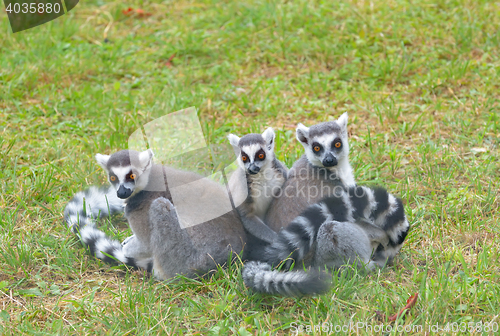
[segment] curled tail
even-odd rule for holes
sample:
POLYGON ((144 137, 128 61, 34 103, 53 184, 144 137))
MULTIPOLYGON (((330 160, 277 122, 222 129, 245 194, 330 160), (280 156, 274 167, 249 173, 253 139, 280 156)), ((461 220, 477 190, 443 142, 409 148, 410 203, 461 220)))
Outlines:
POLYGON ((373 258, 379 265, 383 265, 387 262, 391 262, 394 257, 400 249, 410 227, 405 215, 402 202, 384 189, 380 188, 352 187, 340 193, 336 193, 309 207, 286 227, 279 232, 276 239, 262 250, 256 259, 275 265, 287 259, 285 266, 289 267, 292 263, 312 258, 311 252, 317 240, 317 235, 320 228, 325 221, 352 222, 363 222, 364 229, 368 229, 366 222, 371 223, 374 231, 383 230, 388 238, 388 244, 380 244, 376 250, 373 258))
POLYGON ((292 263, 312 258, 312 251, 317 239, 318 231, 324 222, 334 220, 341 222, 353 222, 353 208, 348 194, 345 191, 335 194, 315 204, 308 207, 302 214, 298 216, 285 228, 279 231, 276 239, 262 251, 261 256, 257 259, 275 266, 285 260, 285 268, 290 267, 292 263))
POLYGON ((276 270, 272 270, 268 263, 252 261, 245 264, 242 272, 243 280, 247 286, 258 292, 269 294, 288 296, 301 296, 317 294, 321 294, 325 292, 329 289, 329 283, 326 274, 312 271, 309 272, 301 271, 281 272, 276 270))
POLYGON ((93 187, 77 193, 73 198, 66 206, 64 212, 64 219, 69 228, 80 237, 83 244, 88 247, 92 255, 106 262, 115 264, 119 262, 135 268, 141 268, 152 271, 152 259, 147 259, 138 260, 124 255, 122 244, 118 241, 109 237, 103 232, 96 227, 96 221, 102 218, 108 217, 114 214, 123 212, 124 208, 124 202, 116 196, 116 192, 112 186, 99 188, 93 187))

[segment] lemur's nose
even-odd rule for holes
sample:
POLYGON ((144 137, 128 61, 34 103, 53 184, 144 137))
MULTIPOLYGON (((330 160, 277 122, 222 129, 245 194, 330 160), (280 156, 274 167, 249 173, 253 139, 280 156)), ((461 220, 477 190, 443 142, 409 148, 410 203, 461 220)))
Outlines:
POLYGON ((251 164, 248 169, 248 172, 251 174, 256 174, 260 171, 260 167, 256 166, 255 164, 251 164))
POLYGON ((331 167, 337 165, 337 159, 330 153, 326 155, 322 162, 325 167, 331 167))
POLYGON ((129 197, 132 193, 132 190, 129 189, 124 187, 123 185, 120 185, 119 189, 117 191, 117 197, 121 199, 125 199, 129 197))

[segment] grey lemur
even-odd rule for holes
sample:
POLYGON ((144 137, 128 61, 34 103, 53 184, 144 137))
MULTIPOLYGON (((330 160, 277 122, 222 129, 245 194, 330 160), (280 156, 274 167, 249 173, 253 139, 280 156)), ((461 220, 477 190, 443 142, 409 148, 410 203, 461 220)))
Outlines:
MULTIPOLYGON (((196 226, 181 228, 176 210, 171 202, 171 189, 202 178, 199 175, 174 169, 169 167, 153 164, 151 151, 138 152, 125 150, 110 155, 96 155, 97 162, 107 171, 111 188, 101 190, 92 188, 85 192, 78 193, 67 205, 65 211, 65 219, 69 227, 79 234, 83 243, 90 248, 92 254, 105 261, 110 262, 118 261, 133 266, 153 271, 156 279, 167 279, 179 274, 190 276, 196 276, 215 269, 217 264, 224 264, 231 253, 241 251, 247 238, 239 217, 235 210, 196 226), (126 239, 122 246, 119 242, 107 237, 104 233, 96 228, 95 222, 98 218, 121 211, 124 205, 126 217, 134 235, 126 239), (159 186, 165 186, 163 191, 157 191, 159 186)), ((291 273, 283 275, 288 290, 301 295, 322 292, 327 289, 327 284, 317 274, 301 272, 299 277, 291 273)), ((198 204, 208 199, 223 199, 225 190, 214 182, 204 179, 202 183, 194 193, 200 196, 187 204, 178 204, 177 207, 188 207, 189 212, 196 216, 198 211, 207 211, 199 208, 198 204)))
POLYGON ((272 284, 278 273, 270 270, 269 264, 275 265, 290 257, 285 267, 290 267, 290 261, 303 261, 306 266, 314 266, 336 268, 358 259, 370 269, 390 263, 400 249, 409 229, 401 201, 380 188, 374 189, 363 187, 356 187, 348 159, 347 114, 343 114, 337 121, 327 122, 307 128, 299 123, 297 130, 297 138, 305 148, 307 154, 294 164, 283 187, 282 195, 272 203, 265 221, 275 230, 280 230, 277 239, 262 251, 258 259, 262 261, 247 263, 243 272, 245 283, 256 290, 271 293, 277 293, 272 284))
POLYGON ((269 243, 273 241, 277 233, 264 223, 263 220, 270 205, 274 198, 281 193, 281 188, 286 179, 288 168, 275 157, 274 148, 275 134, 273 129, 269 127, 261 134, 248 134, 240 138, 233 134, 229 134, 228 138, 237 156, 238 163, 241 168, 240 174, 233 174, 230 184, 230 188, 235 198, 242 197, 237 194, 246 195, 245 199, 237 208, 242 220, 244 226, 249 233, 263 241, 269 243), (245 179, 247 190, 243 190, 243 194, 237 187, 242 185, 243 173, 245 179))
POLYGON ((246 284, 257 291, 272 294, 293 295, 293 292, 283 292, 288 288, 283 284, 275 288, 275 282, 284 282, 282 273, 271 270, 271 265, 276 266, 284 262, 284 270, 289 269, 293 263, 301 262, 306 267, 338 269, 346 265, 355 264, 359 268, 365 268, 370 271, 392 261, 393 256, 399 251, 408 232, 409 226, 401 201, 381 188, 352 187, 347 190, 342 190, 307 208, 301 215, 297 217, 284 229, 280 230, 277 239, 260 251, 260 256, 255 257, 259 261, 252 261, 245 264, 242 274, 246 284))
MULTIPOLYGON (((348 113, 344 113, 335 121, 325 122, 309 127, 299 124, 296 131, 297 138, 304 147, 306 154, 294 163, 282 188, 283 192, 271 205, 267 215, 265 221, 273 230, 278 231, 289 223, 308 207, 329 196, 348 188, 356 187, 349 159, 349 150, 347 126, 348 113)), ((386 232, 390 239, 388 249, 378 248, 375 258, 377 260, 384 258, 390 263, 400 248, 402 243, 398 243, 400 236, 406 236, 410 225, 405 221, 397 224, 386 224, 383 217, 373 219, 373 224, 386 232)), ((382 189, 374 189, 375 195, 379 195, 377 199, 379 209, 383 209, 391 213, 399 209, 404 214, 402 202, 382 189)))
POLYGON ((243 248, 246 237, 243 227, 235 211, 231 211, 213 220, 207 221, 199 225, 182 228, 177 217, 176 210, 171 202, 171 188, 181 186, 194 181, 202 182, 196 188, 197 199, 189 205, 193 213, 205 210, 200 206, 205 200, 224 199, 225 190, 217 184, 196 174, 154 164, 152 160, 153 154, 151 150, 140 152, 124 150, 110 155, 96 154, 96 160, 107 172, 112 188, 101 194, 97 189, 78 194, 65 208, 65 218, 68 225, 78 232, 84 244, 88 246, 95 256, 106 261, 116 260, 129 265, 151 270, 158 279, 165 279, 181 274, 192 276, 205 273, 215 268, 217 264, 226 263, 231 252, 239 253, 243 248), (125 204, 125 216, 134 235, 125 240, 123 246, 118 242, 109 238, 94 226, 94 219, 120 210, 121 205, 125 204), (85 197, 86 211, 82 204, 82 197, 85 197))
POLYGON ((287 226, 290 222, 309 206, 334 193, 335 190, 355 186, 355 182, 351 166, 349 162, 349 149, 347 127, 347 112, 334 121, 324 122, 309 128, 299 123, 296 130, 296 137, 305 149, 305 155, 295 162, 289 172, 287 180, 282 187, 283 191, 269 209, 265 221, 274 231, 278 231, 282 228, 287 226))

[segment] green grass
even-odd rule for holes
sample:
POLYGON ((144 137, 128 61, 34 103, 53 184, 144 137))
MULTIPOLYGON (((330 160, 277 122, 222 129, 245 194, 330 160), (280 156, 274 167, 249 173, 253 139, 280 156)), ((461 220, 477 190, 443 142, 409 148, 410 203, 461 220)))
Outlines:
MULTIPOLYGON (((73 11, 51 23, 12 35, 5 12, 0 12, 0 184, 0 334, 136 334, 292 335, 296 325, 311 326, 325 322, 340 326, 357 322, 378 326, 375 310, 392 315, 402 307, 411 293, 421 294, 416 306, 399 325, 429 327, 435 325, 500 322, 499 212, 500 72, 500 7, 498 2, 465 0, 415 1, 216 1, 112 2, 83 0, 73 11), (90 256, 63 224, 62 210, 74 193, 89 185, 105 183, 105 176, 92 157, 98 152, 107 153, 126 147, 129 134, 158 116, 195 105, 209 142, 224 143, 228 131, 239 135, 273 126, 278 131, 277 153, 290 166, 303 151, 293 135, 297 122, 309 125, 349 112, 351 158, 358 182, 381 184, 403 199, 412 229, 393 268, 367 276, 353 274, 337 277, 331 292, 318 297, 297 299, 264 296, 250 292, 242 283, 239 264, 218 271, 208 280, 177 279, 166 284, 152 281, 139 272, 109 266, 90 256), (149 18, 128 18, 120 12, 129 6, 153 13, 149 18), (172 67, 166 62, 173 54, 172 67)), ((103 224, 107 232, 122 239, 128 235, 126 224, 118 219, 103 224)), ((359 335, 371 335, 369 331, 360 328, 359 335)))

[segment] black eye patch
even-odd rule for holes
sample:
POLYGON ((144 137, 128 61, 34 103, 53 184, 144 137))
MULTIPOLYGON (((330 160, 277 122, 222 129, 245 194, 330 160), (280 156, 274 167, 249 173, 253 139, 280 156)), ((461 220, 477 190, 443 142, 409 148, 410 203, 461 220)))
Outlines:
POLYGON ((137 177, 136 173, 135 175, 131 170, 126 176, 126 181, 129 182, 135 182, 135 180, 137 177))
POLYGON ((241 151, 241 158, 243 162, 244 163, 245 163, 249 162, 249 158, 247 154, 245 152, 241 151))
POLYGON ((341 149, 343 145, 341 140, 339 139, 341 138, 336 138, 332 143, 332 149, 337 150, 341 149))
POLYGON ((315 141, 312 145, 312 149, 313 153, 318 154, 322 152, 323 148, 324 147, 320 144, 316 142, 315 141))
POLYGON ((255 156, 255 161, 261 161, 265 159, 266 157, 265 151, 261 149, 261 150, 258 151, 255 156))

